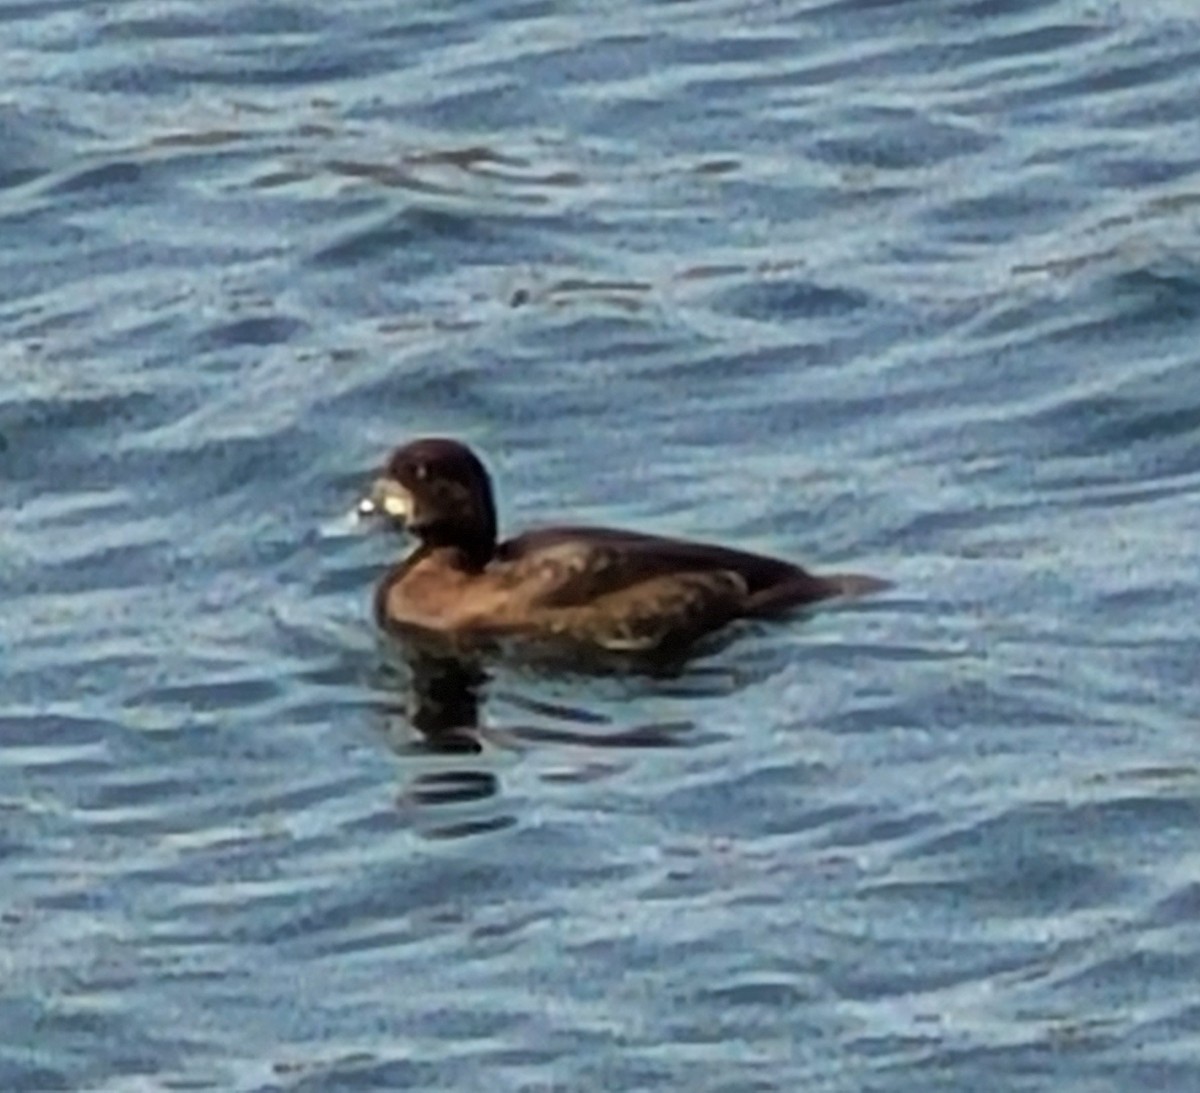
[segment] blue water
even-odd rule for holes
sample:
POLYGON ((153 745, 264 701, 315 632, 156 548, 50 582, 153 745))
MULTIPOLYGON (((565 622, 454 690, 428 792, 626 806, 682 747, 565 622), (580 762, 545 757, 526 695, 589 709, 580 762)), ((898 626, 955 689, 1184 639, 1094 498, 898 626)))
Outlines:
POLYGON ((1200 688, 1195 627, 1200 598, 1200 12, 1183 1, 793 0, 607 4, 12 0, 0 15, 0 1089, 16 1091, 691 1090, 701 1093, 1200 1089, 1200 688), (370 625, 369 589, 400 543, 347 533, 340 519, 388 446, 430 432, 476 444, 497 473, 506 527, 570 518, 724 541, 895 581, 886 595, 739 632, 676 679, 582 676, 501 662, 478 693, 419 679, 370 625), (422 693, 436 688, 468 731, 440 744, 422 736, 422 693))

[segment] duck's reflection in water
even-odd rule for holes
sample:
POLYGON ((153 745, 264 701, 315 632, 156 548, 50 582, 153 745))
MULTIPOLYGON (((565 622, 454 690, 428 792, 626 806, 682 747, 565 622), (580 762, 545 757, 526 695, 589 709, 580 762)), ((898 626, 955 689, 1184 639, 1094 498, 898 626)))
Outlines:
POLYGON ((450 656, 438 656, 422 652, 409 655, 408 662, 411 672, 409 721, 432 751, 447 753, 478 753, 484 750, 479 736, 481 692, 489 677, 479 663, 450 656))
MULTIPOLYGON (((447 822, 421 823, 422 832, 431 837, 454 837, 507 827, 516 821, 502 808, 502 773, 520 753, 544 745, 594 750, 666 748, 697 745, 718 738, 715 733, 700 734, 690 721, 663 721, 612 729, 608 716, 565 704, 543 701, 507 691, 497 697, 503 706, 530 713, 530 723, 485 726, 482 713, 491 677, 478 656, 405 646, 403 663, 398 665, 391 645, 383 678, 392 692, 402 696, 402 701, 385 706, 388 745, 403 761, 408 776, 399 800, 402 806, 420 809, 426 821, 438 812, 447 822)), ((561 773, 546 780, 565 781, 561 773)))
POLYGON ((405 760, 409 775, 398 802, 403 808, 419 810, 426 821, 440 815, 432 825, 424 821, 420 826, 428 837, 451 838, 501 829, 514 823, 516 818, 496 811, 500 787, 495 758, 487 755, 480 730, 481 693, 488 677, 477 662, 413 650, 407 654, 407 673, 388 673, 390 678, 408 676, 402 683, 404 702, 387 708, 387 736, 392 749, 405 760))

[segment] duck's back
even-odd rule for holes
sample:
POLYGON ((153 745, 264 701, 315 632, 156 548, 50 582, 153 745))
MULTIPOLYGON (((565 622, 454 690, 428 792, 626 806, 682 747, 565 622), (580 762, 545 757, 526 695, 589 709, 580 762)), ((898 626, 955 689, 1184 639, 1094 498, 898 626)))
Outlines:
POLYGON ((545 606, 582 606, 618 592, 634 595, 637 588, 651 583, 660 594, 670 590, 670 581, 677 580, 694 593, 701 577, 716 577, 722 600, 729 601, 732 586, 740 589, 740 614, 760 613, 815 601, 836 593, 836 587, 787 561, 726 547, 618 529, 572 526, 538 529, 501 543, 494 563, 515 586, 526 582, 537 589, 545 606))

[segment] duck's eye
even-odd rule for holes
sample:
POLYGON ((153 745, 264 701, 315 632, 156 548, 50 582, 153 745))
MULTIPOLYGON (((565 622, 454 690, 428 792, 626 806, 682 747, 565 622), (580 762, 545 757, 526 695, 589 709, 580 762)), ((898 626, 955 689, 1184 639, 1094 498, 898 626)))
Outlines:
POLYGON ((429 476, 429 465, 423 462, 418 462, 414 468, 414 475, 417 480, 421 481, 426 480, 429 476))

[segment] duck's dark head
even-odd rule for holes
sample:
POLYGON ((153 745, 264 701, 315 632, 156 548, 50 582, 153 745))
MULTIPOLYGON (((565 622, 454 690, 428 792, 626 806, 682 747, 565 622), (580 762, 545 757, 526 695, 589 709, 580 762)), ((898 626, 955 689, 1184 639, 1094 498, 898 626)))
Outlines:
POLYGON ((491 483, 487 470, 477 456, 466 446, 451 439, 424 438, 405 445, 393 451, 384 469, 358 507, 359 516, 383 518, 405 529, 429 546, 453 546, 463 551, 471 563, 482 566, 493 556, 497 535, 497 520, 491 483))

